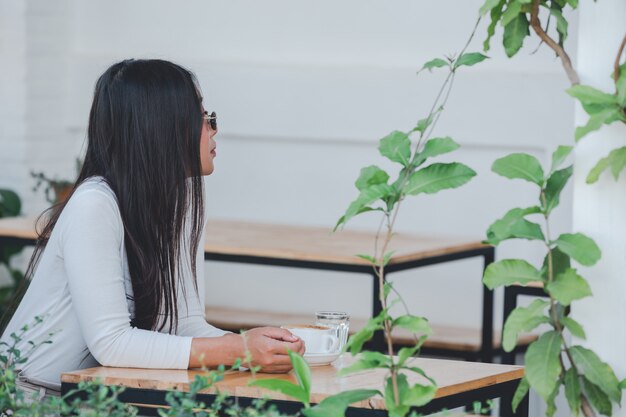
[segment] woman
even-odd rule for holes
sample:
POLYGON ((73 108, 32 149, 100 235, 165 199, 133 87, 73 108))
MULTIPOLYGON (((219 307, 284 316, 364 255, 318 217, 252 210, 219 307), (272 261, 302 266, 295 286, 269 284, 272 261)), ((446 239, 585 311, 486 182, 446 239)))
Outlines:
POLYGON ((21 367, 20 382, 25 390, 45 388, 52 394, 60 389, 60 373, 99 365, 125 367, 182 369, 232 363, 249 351, 254 365, 267 372, 287 372, 291 368, 287 350, 304 353, 303 342, 286 330, 274 328, 251 329, 243 336, 226 332, 209 325, 203 318, 204 277, 203 264, 204 197, 202 176, 211 174, 214 170, 216 122, 215 112, 210 115, 204 110, 198 85, 192 73, 176 64, 160 60, 125 60, 110 67, 98 80, 89 117, 88 145, 83 167, 70 198, 54 209, 43 230, 27 271, 33 280, 1 338, 10 343, 10 334, 39 316, 44 316, 43 323, 28 329, 17 349, 27 351, 27 341, 42 343, 53 331, 52 343, 41 345, 21 367))

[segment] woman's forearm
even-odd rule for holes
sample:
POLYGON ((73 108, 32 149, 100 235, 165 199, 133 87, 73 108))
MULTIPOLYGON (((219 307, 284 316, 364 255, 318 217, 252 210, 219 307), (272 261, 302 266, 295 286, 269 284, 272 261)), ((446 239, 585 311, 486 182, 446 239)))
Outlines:
POLYGON ((198 368, 203 367, 213 368, 219 365, 231 366, 237 359, 243 359, 245 355, 244 345, 242 336, 237 334, 227 334, 223 336, 207 338, 193 338, 189 360, 189 368, 198 368))

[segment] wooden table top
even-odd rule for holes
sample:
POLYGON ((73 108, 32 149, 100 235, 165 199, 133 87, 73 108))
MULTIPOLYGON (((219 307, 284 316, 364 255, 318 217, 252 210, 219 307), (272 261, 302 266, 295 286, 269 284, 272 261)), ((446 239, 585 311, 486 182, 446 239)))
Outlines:
MULTIPOLYGON (((289 260, 322 262, 352 265, 369 265, 369 262, 355 256, 357 254, 373 254, 375 232, 343 230, 334 233, 328 228, 282 225, 211 219, 207 222, 206 233, 205 253, 260 257, 289 260)), ((403 263, 438 256, 479 249, 487 247, 477 239, 433 236, 422 236, 398 233, 392 239, 389 250, 395 252, 389 264, 403 263)), ((36 239, 34 222, 36 218, 28 217, 0 219, 0 237, 15 237, 27 239, 36 239)))
MULTIPOLYGON (((523 367, 509 365, 421 358, 413 358, 412 365, 420 367, 438 383, 438 389, 435 398, 444 397, 522 378, 524 374, 523 367)), ((194 380, 195 376, 204 373, 198 370, 169 370, 98 367, 61 374, 61 380, 65 383, 77 383, 99 378, 105 385, 122 385, 127 387, 161 391, 166 390, 177 390, 188 391, 190 383, 194 380)), ((328 366, 312 367, 311 402, 316 403, 341 391, 356 389, 377 389, 382 391, 386 373, 384 369, 367 370, 340 378, 336 376, 337 370, 354 363, 355 358, 345 354, 328 366)), ((266 397, 277 400, 293 400, 283 394, 247 385, 251 380, 250 372, 234 371, 226 374, 223 380, 206 393, 214 392, 216 388, 235 397, 260 398, 266 397)), ((384 401, 380 396, 351 405, 355 407, 385 409, 384 401)), ((276 375, 268 374, 257 374, 257 378, 277 378, 297 382, 293 373, 276 375)), ((408 373, 410 383, 425 382, 424 378, 414 373, 408 373)))

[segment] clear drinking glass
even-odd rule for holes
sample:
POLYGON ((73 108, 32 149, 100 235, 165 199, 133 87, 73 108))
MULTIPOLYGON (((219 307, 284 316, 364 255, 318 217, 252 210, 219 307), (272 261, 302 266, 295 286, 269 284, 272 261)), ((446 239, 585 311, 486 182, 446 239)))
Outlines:
POLYGON ((349 316, 346 312, 328 311, 318 311, 316 314, 316 324, 332 328, 336 330, 337 337, 339 341, 339 350, 342 350, 347 341, 349 328, 349 316))

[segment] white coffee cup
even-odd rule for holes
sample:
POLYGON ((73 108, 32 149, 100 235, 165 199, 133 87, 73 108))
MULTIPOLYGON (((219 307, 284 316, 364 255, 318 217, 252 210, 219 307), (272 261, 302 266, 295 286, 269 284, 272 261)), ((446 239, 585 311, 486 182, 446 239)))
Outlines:
POLYGON ((281 327, 288 330, 293 334, 297 336, 305 342, 305 354, 317 354, 332 353, 338 350, 339 344, 335 329, 329 327, 309 324, 296 324, 292 325, 286 325, 281 327))

